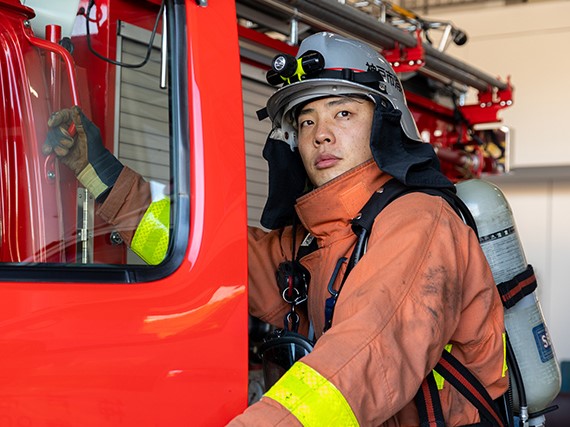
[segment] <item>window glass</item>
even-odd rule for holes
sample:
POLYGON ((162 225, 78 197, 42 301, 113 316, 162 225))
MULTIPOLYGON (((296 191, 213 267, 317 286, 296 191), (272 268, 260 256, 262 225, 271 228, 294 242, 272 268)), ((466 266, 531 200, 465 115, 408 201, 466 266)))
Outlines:
MULTIPOLYGON (((153 38, 153 29, 163 18, 158 5, 149 3, 142 7, 127 4, 115 11, 96 4, 90 9, 80 8, 69 34, 60 33, 58 27, 43 31, 33 25, 35 21, 43 25, 57 19, 57 13, 39 8, 31 21, 34 34, 24 31, 21 14, 6 15, 0 38, 6 41, 15 34, 24 42, 8 44, 0 55, 0 89, 4 101, 0 107, 0 274, 9 277, 14 268, 26 266, 22 271, 32 271, 36 266, 80 268, 96 266, 99 270, 144 269, 151 265, 166 264, 171 260, 174 233, 177 201, 173 194, 180 194, 180 172, 171 160, 179 149, 175 144, 188 140, 172 134, 173 122, 188 112, 172 109, 173 90, 179 90, 185 79, 168 75, 184 58, 184 34, 172 38, 178 45, 170 45, 166 54, 161 54, 161 24, 153 38), (58 112, 62 123, 53 125, 53 114, 58 112), (167 85, 161 88, 161 73, 165 71, 167 85), (82 112, 73 109, 77 104, 82 112)), ((167 6, 169 29, 176 36, 178 17, 167 6)))

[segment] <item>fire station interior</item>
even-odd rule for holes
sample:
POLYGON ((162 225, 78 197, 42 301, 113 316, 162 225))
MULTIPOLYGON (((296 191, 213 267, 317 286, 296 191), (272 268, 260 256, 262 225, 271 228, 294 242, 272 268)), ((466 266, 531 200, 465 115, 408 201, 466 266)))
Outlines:
MULTIPOLYGON (((363 39, 387 54, 398 55, 397 48, 408 49, 420 29, 430 47, 422 53, 422 61, 398 73, 409 96, 408 101, 422 119, 434 115, 432 104, 422 104, 421 98, 431 99, 447 111, 464 113, 436 124, 436 132, 422 132, 425 142, 437 145, 445 172, 457 181, 473 178, 485 179, 500 187, 510 203, 527 259, 533 265, 539 283, 538 295, 561 370, 561 391, 554 403, 561 407, 549 416, 547 425, 553 427, 568 425, 570 417, 570 312, 567 307, 570 296, 569 276, 570 232, 570 156, 566 101, 570 96, 570 81, 565 77, 570 61, 562 47, 570 44, 570 28, 565 17, 570 16, 570 2, 562 0, 402 0, 398 2, 341 0, 322 10, 309 1, 265 0, 236 0, 243 98, 248 225, 258 226, 268 191, 268 169, 261 153, 271 126, 269 120, 260 121, 256 114, 275 90, 266 80, 266 72, 280 47, 288 47, 292 51, 306 37, 319 31, 329 30, 363 39), (489 100, 494 115, 480 119, 481 93, 493 87, 496 98, 489 100), (396 47, 388 26, 404 34, 396 47), (464 126, 466 117, 481 121, 466 133, 464 126), (383 33, 373 26, 382 23, 383 33)), ((118 66, 113 71, 114 108, 108 115, 113 118, 114 126, 104 127, 105 119, 93 111, 109 147, 121 162, 141 174, 147 180, 169 186, 173 168, 169 134, 171 107, 168 90, 160 83, 164 76, 163 39, 160 33, 126 21, 117 23, 116 61, 129 64, 145 61, 146 65, 137 68, 118 66)), ((120 250, 120 237, 107 230, 118 243, 98 251, 96 237, 74 242, 73 256, 88 264, 96 262, 141 266, 145 263, 129 249, 120 250)), ((57 194, 68 199, 87 235, 97 220, 86 206, 94 204, 88 193, 57 194)), ((256 363, 255 346, 268 330, 269 326, 250 318, 252 363, 256 363)), ((67 22, 69 32, 84 32, 85 18, 74 14, 67 22)), ((52 253, 50 248, 41 262, 69 256, 68 247, 52 253)), ((250 398, 255 399, 261 391, 256 384, 262 379, 254 373, 251 379, 250 398)), ((77 80, 84 81, 90 70, 78 66, 77 80)), ((41 2, 22 0, 23 4, 41 9, 41 2)), ((80 99, 87 113, 92 113, 87 99, 80 99)), ((86 46, 77 46, 86 52, 76 54, 80 62, 87 53, 86 46)), ((61 173, 64 184, 73 178, 61 173)), ((94 48, 102 51, 94 34, 94 48)), ((17 261, 30 261, 25 256, 17 261)))

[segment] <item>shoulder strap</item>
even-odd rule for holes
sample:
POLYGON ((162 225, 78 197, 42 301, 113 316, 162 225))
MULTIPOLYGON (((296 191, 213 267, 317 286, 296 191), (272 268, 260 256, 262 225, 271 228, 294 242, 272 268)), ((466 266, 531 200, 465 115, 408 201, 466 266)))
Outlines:
POLYGON ((441 188, 415 187, 408 186, 393 178, 386 183, 381 189, 374 193, 360 211, 358 215, 351 220, 352 228, 357 237, 357 241, 349 260, 340 286, 338 291, 327 300, 327 315, 325 321, 325 330, 329 328, 332 324, 332 319, 337 298, 347 278, 354 267, 365 253, 366 244, 370 235, 375 219, 382 210, 394 200, 406 194, 414 192, 423 192, 430 195, 439 196, 446 200, 463 220, 477 232, 475 222, 467 207, 455 193, 453 190, 441 188))
POLYGON ((414 192, 422 192, 430 195, 442 197, 474 232, 478 235, 478 231, 474 220, 469 210, 465 204, 453 190, 446 188, 412 187, 406 185, 395 179, 391 179, 378 191, 374 193, 363 207, 358 215, 352 221, 352 229, 358 237, 363 229, 369 235, 375 219, 382 210, 394 200, 406 194, 414 192))
POLYGON ((474 219, 469 209, 461 199, 454 191, 450 189, 436 188, 428 188, 424 189, 418 189, 414 191, 420 191, 430 195, 439 196, 448 202, 448 203, 454 210, 457 214, 468 226, 472 228, 476 235, 479 236, 476 224, 474 219))
POLYGON ((363 207, 360 212, 352 221, 352 229, 358 236, 361 230, 365 230, 369 234, 372 228, 374 221, 377 216, 386 206, 399 197, 414 190, 395 179, 390 179, 381 189, 374 193, 363 207))

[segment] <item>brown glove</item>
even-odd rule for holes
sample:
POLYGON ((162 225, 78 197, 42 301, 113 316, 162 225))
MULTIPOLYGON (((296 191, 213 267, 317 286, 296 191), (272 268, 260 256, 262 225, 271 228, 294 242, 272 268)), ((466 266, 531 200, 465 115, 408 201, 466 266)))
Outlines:
POLYGON ((49 130, 42 151, 46 155, 53 153, 68 167, 74 172, 80 182, 97 198, 104 196, 114 184, 123 168, 122 164, 104 147, 99 129, 85 116, 79 107, 75 106, 70 109, 65 109, 55 112, 48 120, 49 130), (75 128, 75 135, 69 132, 75 128))
POLYGON ((48 121, 49 131, 45 142, 42 149, 43 153, 47 155, 53 152, 58 156, 59 159, 77 175, 86 167, 88 163, 87 136, 84 130, 81 120, 79 107, 74 107, 71 109, 63 109, 52 114, 48 121), (75 135, 70 135, 69 130, 74 127, 75 131, 75 135))

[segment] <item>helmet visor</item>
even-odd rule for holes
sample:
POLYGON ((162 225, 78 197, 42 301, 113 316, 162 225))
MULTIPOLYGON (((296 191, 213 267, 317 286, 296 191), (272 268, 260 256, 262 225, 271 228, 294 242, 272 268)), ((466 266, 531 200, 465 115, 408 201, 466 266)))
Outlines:
POLYGON ((371 94, 381 94, 377 91, 364 85, 357 83, 335 79, 325 78, 316 78, 318 79, 305 80, 288 85, 276 91, 269 99, 267 103, 267 112, 271 120, 276 124, 280 125, 280 121, 285 118, 290 111, 297 105, 302 104, 321 98, 355 94, 369 96, 372 101, 371 94))

